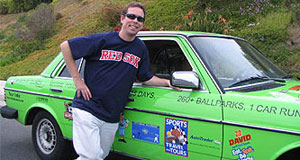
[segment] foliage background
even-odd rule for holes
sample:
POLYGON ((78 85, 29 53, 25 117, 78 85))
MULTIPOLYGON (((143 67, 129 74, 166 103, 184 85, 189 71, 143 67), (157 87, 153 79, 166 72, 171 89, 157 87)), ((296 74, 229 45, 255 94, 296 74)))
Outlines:
POLYGON ((25 12, 35 8, 37 6, 41 3, 50 3, 53 1, 51 0, 0 0, 0 14, 15 13, 25 12))
MULTIPOLYGON (((147 14, 146 19, 145 30, 190 30, 212 32, 232 35, 243 38, 251 42, 278 66, 287 73, 300 78, 300 0, 186 0, 138 0, 146 5, 147 14)), ((33 75, 41 73, 43 70, 58 53, 60 50, 59 46, 61 42, 73 37, 100 32, 118 30, 120 26, 119 21, 120 9, 132 0, 22 0, 0 0, 0 79, 6 80, 9 76, 20 75, 33 75), (43 2, 47 3, 39 5, 43 2)))

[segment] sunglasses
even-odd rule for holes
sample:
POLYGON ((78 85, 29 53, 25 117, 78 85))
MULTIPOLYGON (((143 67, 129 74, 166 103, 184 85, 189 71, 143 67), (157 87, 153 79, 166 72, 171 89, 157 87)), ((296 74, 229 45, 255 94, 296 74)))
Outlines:
POLYGON ((136 19, 137 17, 137 21, 142 22, 146 21, 145 20, 145 18, 140 16, 136 16, 135 14, 125 14, 125 16, 132 20, 136 19))

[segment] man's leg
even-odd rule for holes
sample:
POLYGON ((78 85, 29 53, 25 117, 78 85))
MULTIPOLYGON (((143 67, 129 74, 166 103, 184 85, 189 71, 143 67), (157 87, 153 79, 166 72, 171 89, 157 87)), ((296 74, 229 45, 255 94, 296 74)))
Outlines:
POLYGON ((103 125, 106 122, 100 121, 98 119, 88 112, 75 108, 74 107, 72 111, 73 117, 73 142, 76 152, 79 156, 77 160, 102 160, 103 155, 103 151, 100 145, 100 131, 99 126, 103 125))
POLYGON ((114 140, 115 134, 118 128, 118 124, 120 123, 107 123, 105 122, 101 127, 100 131, 100 135, 101 139, 100 141, 103 152, 103 156, 102 157, 103 159, 109 154, 112 144, 114 140))

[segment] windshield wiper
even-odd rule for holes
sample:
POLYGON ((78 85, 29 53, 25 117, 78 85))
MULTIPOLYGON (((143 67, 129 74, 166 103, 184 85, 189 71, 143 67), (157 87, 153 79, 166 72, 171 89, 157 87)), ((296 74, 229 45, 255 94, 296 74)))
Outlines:
POLYGON ((286 75, 281 78, 283 79, 293 79, 300 80, 300 77, 294 77, 291 75, 286 75))
POLYGON ((250 77, 234 83, 229 86, 229 88, 233 87, 239 84, 247 82, 254 80, 271 80, 279 82, 287 82, 283 79, 277 78, 272 78, 265 76, 252 76, 254 77, 250 77))
POLYGON ((281 78, 283 79, 289 79, 294 77, 291 75, 286 75, 281 78))
POLYGON ((241 80, 230 85, 229 84, 229 88, 233 87, 239 84, 254 80, 260 79, 264 79, 263 78, 256 76, 258 77, 251 77, 241 80))
POLYGON ((273 78, 265 76, 259 76, 263 79, 268 80, 273 80, 277 82, 284 82, 282 83, 286 82, 286 80, 281 78, 273 78))

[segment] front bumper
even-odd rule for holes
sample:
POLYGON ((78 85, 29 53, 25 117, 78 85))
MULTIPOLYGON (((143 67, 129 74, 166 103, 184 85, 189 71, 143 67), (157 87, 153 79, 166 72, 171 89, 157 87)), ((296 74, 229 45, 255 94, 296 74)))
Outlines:
POLYGON ((7 106, 4 106, 0 108, 0 112, 2 117, 5 118, 12 119, 16 119, 18 116, 18 111, 14 109, 7 106))

